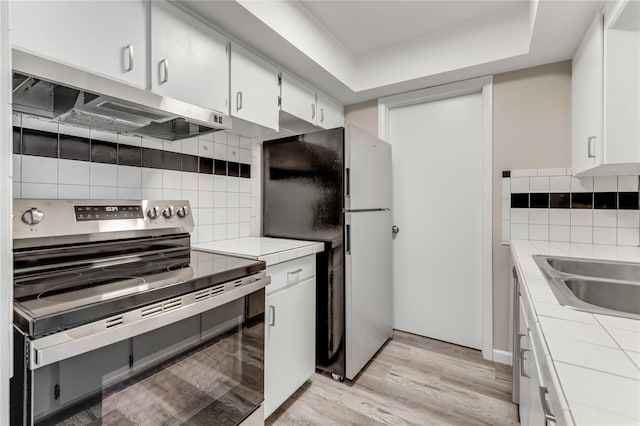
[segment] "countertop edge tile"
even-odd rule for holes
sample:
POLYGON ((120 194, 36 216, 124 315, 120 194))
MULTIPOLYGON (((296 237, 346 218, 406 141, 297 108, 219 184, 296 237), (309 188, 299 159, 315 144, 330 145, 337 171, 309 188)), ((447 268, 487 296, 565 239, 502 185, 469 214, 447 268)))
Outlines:
POLYGON ((324 251, 324 244, 316 241, 307 241, 275 238, 263 237, 246 237, 242 238, 204 243, 196 243, 191 246, 194 249, 211 252, 215 253, 261 260, 265 261, 269 266, 303 257, 324 251))

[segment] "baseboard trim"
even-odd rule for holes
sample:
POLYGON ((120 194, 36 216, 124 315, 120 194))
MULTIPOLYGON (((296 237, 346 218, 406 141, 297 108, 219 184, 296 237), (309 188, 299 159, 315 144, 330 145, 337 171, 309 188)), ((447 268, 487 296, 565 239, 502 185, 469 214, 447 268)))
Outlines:
POLYGON ((493 361, 496 362, 508 365, 512 365, 512 353, 507 351, 500 350, 494 349, 493 352, 493 361))

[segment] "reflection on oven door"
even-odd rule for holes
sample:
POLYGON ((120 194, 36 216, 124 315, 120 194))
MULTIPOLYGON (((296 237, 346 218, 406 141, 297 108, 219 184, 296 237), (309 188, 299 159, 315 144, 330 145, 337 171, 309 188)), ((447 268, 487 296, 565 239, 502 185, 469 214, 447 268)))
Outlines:
MULTIPOLYGON (((173 425, 235 425, 251 414, 263 402, 264 358, 264 313, 247 318, 246 311, 256 309, 247 296, 206 312, 141 335, 32 371, 33 419, 34 424, 173 425)), ((264 298, 264 289, 253 295, 264 298)))

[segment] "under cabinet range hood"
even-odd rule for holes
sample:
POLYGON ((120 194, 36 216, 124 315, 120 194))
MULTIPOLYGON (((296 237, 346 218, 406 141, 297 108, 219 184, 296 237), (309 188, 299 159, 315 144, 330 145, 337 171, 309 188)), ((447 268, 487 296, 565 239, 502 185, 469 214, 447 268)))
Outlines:
POLYGON ((60 122, 114 132, 154 137, 167 140, 176 140, 194 137, 214 131, 231 129, 231 117, 220 113, 163 96, 104 77, 83 71, 14 49, 13 54, 13 111, 49 118, 60 122))

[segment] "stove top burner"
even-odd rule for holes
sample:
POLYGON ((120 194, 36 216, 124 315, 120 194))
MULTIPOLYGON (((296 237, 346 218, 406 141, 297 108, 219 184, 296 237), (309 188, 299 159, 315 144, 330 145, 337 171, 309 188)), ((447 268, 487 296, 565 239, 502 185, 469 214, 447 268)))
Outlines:
POLYGON ((52 286, 65 285, 71 285, 77 281, 83 275, 78 272, 70 272, 68 273, 64 273, 34 278, 19 279, 14 282, 14 298, 20 298, 31 295, 42 293, 52 286))

